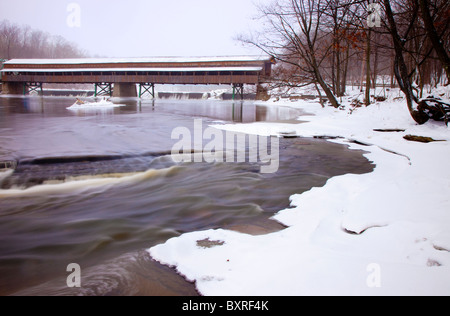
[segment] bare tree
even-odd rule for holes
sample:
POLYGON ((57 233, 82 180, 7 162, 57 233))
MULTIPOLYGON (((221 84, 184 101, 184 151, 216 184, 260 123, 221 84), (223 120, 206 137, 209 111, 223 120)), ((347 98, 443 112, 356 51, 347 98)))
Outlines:
POLYGON ((351 56, 351 50, 359 40, 355 35, 362 30, 359 22, 360 18, 359 1, 349 0, 327 0, 324 8, 324 13, 327 17, 323 22, 321 27, 322 31, 328 34, 332 41, 331 55, 327 64, 330 69, 330 73, 328 76, 331 80, 334 94, 339 97, 345 94, 349 60, 351 56), (355 27, 356 23, 359 25, 355 27))
POLYGON ((0 34, 2 47, 2 55, 8 59, 12 58, 15 49, 18 44, 20 35, 20 28, 16 25, 12 24, 7 21, 3 21, 0 26, 0 30, 1 30, 0 34))
MULTIPOLYGON (((408 108, 413 119, 419 124, 424 124, 431 118, 438 120, 444 119, 448 123, 448 114, 450 106, 444 102, 435 98, 420 99, 418 91, 415 87, 414 78, 421 80, 420 75, 420 67, 430 58, 431 54, 436 48, 433 43, 432 49, 427 49, 427 40, 431 41, 428 28, 424 29, 419 23, 420 8, 418 0, 402 0, 407 1, 407 5, 404 3, 393 3, 396 7, 397 11, 394 13, 390 0, 384 0, 384 7, 388 23, 387 27, 391 35, 395 54, 394 71, 401 90, 405 94, 408 108), (416 40, 420 37, 420 41, 416 40)), ((442 65, 445 69, 445 55, 442 65)))
POLYGON ((50 34, 37 30, 33 30, 28 26, 24 26, 22 27, 5 20, 0 23, 0 58, 6 59, 19 58, 62 58, 85 57, 87 54, 79 49, 76 45, 59 36, 51 36, 50 34))
MULTIPOLYGON (((440 61, 446 73, 449 84, 450 82, 450 58, 448 52, 449 47, 445 48, 444 42, 442 40, 442 34, 439 33, 435 25, 435 22, 431 14, 430 10, 431 6, 429 0, 418 0, 418 5, 420 6, 421 16, 424 22, 426 32, 440 61)), ((438 8, 440 12, 434 12, 437 13, 441 13, 443 16, 443 21, 440 22, 444 25, 444 29, 446 32, 450 22, 450 5, 448 1, 444 1, 438 8)))
POLYGON ((445 73, 449 84, 450 12, 450 5, 447 0, 380 0, 385 13, 384 25, 373 27, 368 19, 381 12, 370 12, 379 6, 371 0, 281 0, 270 5, 261 6, 260 11, 266 27, 263 31, 255 35, 239 38, 243 41, 259 48, 279 61, 275 73, 278 84, 290 87, 297 87, 309 84, 315 84, 319 94, 323 91, 333 107, 339 107, 336 97, 344 95, 348 78, 355 82, 355 78, 360 78, 361 92, 365 81, 365 104, 369 106, 371 99, 371 88, 377 88, 377 75, 390 75, 392 88, 395 79, 406 97, 407 105, 413 119, 421 125, 430 118, 447 120, 450 106, 437 98, 422 99, 424 86, 441 83, 441 75, 445 73))
POLYGON ((261 12, 269 27, 257 36, 241 37, 240 40, 246 43, 256 46, 279 61, 292 67, 299 71, 291 73, 302 73, 301 77, 305 83, 313 83, 319 85, 324 92, 327 98, 333 107, 339 107, 339 104, 329 85, 324 78, 322 64, 325 59, 331 52, 332 43, 325 41, 325 32, 321 29, 323 20, 327 16, 323 15, 326 10, 327 2, 322 0, 284 0, 275 2, 270 5, 260 7, 261 12))

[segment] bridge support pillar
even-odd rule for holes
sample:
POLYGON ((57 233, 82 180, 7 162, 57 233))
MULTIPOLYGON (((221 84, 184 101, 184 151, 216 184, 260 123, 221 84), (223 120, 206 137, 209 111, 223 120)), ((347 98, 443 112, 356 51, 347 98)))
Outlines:
POLYGON ((256 100, 263 101, 267 101, 270 99, 270 95, 268 93, 268 89, 260 84, 257 85, 256 94, 256 100))
POLYGON ((132 83, 116 83, 115 82, 112 96, 115 97, 137 97, 136 84, 132 83))
POLYGON ((2 94, 17 95, 22 95, 24 90, 24 85, 23 83, 11 82, 3 82, 2 87, 2 94))
POLYGON ((23 95, 29 94, 29 93, 33 92, 37 92, 37 94, 42 96, 43 94, 43 90, 42 88, 43 84, 41 83, 36 83, 32 82, 34 83, 24 83, 23 86, 23 95))
POLYGON ((155 98, 155 85, 151 83, 141 83, 139 86, 139 98, 143 98, 142 97, 145 93, 149 93, 154 100, 155 98))
POLYGON ((95 88, 94 97, 101 96, 107 96, 111 97, 112 95, 112 84, 108 83, 95 83, 95 88))
POLYGON ((244 84, 233 84, 233 92, 232 99, 235 100, 236 100, 237 97, 240 97, 240 100, 243 100, 244 98, 244 84))

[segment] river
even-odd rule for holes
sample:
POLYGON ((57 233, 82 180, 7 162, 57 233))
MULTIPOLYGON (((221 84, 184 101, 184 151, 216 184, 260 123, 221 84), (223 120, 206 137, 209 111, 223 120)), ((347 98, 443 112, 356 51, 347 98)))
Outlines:
POLYGON ((365 173, 373 171, 373 165, 357 151, 351 151, 345 146, 315 139, 297 138, 280 138, 279 168, 276 173, 262 174, 257 164, 248 162, 175 163, 169 154, 176 141, 170 136, 176 127, 185 127, 193 131, 195 120, 202 120, 204 128, 212 124, 264 121, 292 123, 303 113, 293 108, 259 106, 249 101, 243 102, 196 100, 114 100, 123 105, 114 108, 69 110, 75 99, 67 97, 0 97, 0 161, 14 161, 18 163, 15 171, 2 172, 0 176, 0 295, 197 295, 194 284, 190 284, 172 270, 153 261, 144 250, 184 233, 213 228, 226 228, 253 234, 262 234, 284 228, 270 218, 274 213, 289 206, 289 196, 323 185, 330 177, 350 173, 365 173), (71 262, 81 266, 81 288, 69 288, 66 281, 70 273, 66 269, 71 262))

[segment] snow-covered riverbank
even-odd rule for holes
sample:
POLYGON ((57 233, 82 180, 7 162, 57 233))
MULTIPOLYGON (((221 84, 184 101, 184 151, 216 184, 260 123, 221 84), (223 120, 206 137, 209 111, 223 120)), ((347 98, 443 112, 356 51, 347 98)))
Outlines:
POLYGON ((430 122, 423 126, 416 125, 409 115, 404 100, 393 100, 355 109, 348 106, 344 109, 322 108, 318 103, 306 101, 271 101, 267 105, 299 107, 311 115, 301 117, 302 124, 259 123, 216 126, 221 129, 264 135, 294 134, 302 137, 323 136, 336 136, 343 137, 332 141, 349 145, 353 149, 367 150, 366 157, 376 164, 375 172, 363 175, 348 175, 332 178, 325 186, 291 197, 292 208, 280 211, 273 218, 289 227, 283 231, 261 236, 252 236, 222 229, 188 233, 149 250, 152 257, 161 262, 174 267, 189 280, 195 281, 198 290, 205 295, 450 295, 450 169, 447 164, 450 153, 450 130, 442 123, 430 122), (408 134, 431 137, 440 142, 424 143, 406 141, 403 137, 408 134), (397 129, 405 132, 379 132, 378 129, 397 129), (202 241, 208 241, 205 248, 202 241))

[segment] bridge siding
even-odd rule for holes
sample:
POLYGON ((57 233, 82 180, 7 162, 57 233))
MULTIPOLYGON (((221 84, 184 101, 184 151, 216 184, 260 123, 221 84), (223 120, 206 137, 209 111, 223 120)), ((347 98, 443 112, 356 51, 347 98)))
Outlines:
POLYGON ((40 64, 38 63, 21 63, 13 64, 15 63, 5 64, 5 69, 64 69, 68 68, 75 69, 91 68, 95 69, 110 68, 115 68, 119 69, 128 68, 203 68, 210 68, 219 67, 223 68, 232 67, 257 67, 270 68, 273 62, 268 60, 248 60, 246 61, 219 61, 187 62, 130 62, 94 63, 73 63, 69 64, 64 62, 51 64, 47 63, 40 64))
POLYGON ((3 76, 3 81, 8 82, 30 82, 53 83, 63 83, 67 84, 72 83, 100 83, 104 82, 113 83, 143 83, 166 84, 223 84, 257 84, 261 81, 261 77, 257 74, 251 74, 247 75, 108 75, 35 75, 17 75, 13 76, 7 75, 3 76))

